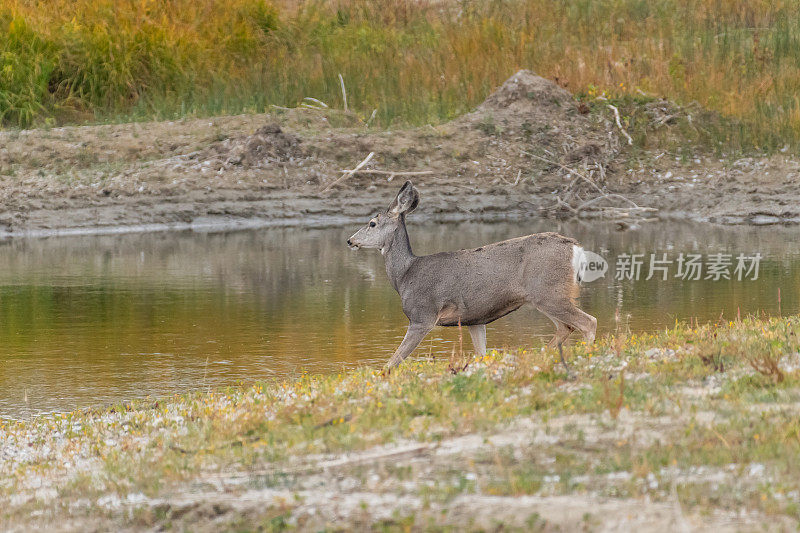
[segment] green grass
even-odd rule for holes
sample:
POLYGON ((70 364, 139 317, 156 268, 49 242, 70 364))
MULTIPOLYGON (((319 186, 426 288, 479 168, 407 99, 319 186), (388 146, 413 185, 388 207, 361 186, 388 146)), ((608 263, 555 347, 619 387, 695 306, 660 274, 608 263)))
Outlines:
MULTIPOLYGON (((707 127, 699 110, 685 128, 733 150, 755 149, 775 150, 800 141, 800 5, 795 2, 722 3, 715 1, 572 0, 555 4, 544 0, 460 1, 436 2, 347 0, 343 2, 172 0, 168 2, 11 0, 0 7, 0 124, 25 127, 43 123, 135 120, 264 111, 271 105, 296 106, 308 95, 342 108, 339 74, 345 79, 349 107, 365 119, 377 110, 375 123, 383 127, 444 121, 470 110, 519 68, 529 68, 561 84, 586 101, 602 96, 634 102, 644 94, 714 111, 730 119, 707 127)), ((625 119, 637 121, 634 109, 625 119)))

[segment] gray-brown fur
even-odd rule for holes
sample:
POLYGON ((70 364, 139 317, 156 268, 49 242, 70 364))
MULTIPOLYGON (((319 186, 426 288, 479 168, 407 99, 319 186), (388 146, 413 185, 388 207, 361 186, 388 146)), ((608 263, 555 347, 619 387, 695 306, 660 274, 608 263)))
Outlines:
POLYGON ((559 347, 573 330, 579 330, 588 342, 594 341, 596 320, 576 307, 574 303, 578 288, 572 261, 576 240, 553 233, 534 234, 487 245, 475 249, 443 252, 425 256, 413 256, 405 224, 405 216, 419 204, 419 193, 410 182, 406 182, 386 212, 375 217, 348 240, 348 245, 354 248, 379 248, 384 256, 388 278, 401 297, 403 309, 410 322, 406 336, 388 363, 389 368, 396 366, 412 352, 434 326, 468 326, 476 351, 481 354, 485 353, 485 325, 529 303, 549 317, 556 326, 556 333, 550 344, 559 347))

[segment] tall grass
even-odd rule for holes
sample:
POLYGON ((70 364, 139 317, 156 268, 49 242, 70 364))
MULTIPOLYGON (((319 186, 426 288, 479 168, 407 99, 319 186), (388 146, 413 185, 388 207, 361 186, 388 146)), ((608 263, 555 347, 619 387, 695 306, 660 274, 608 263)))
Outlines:
POLYGON ((338 73, 344 74, 351 108, 365 115, 378 108, 377 120, 383 125, 444 120, 472 108, 516 69, 530 68, 579 94, 618 96, 642 92, 687 103, 694 101, 738 120, 727 141, 766 150, 800 141, 800 3, 787 1, 675 0, 487 0, 481 1, 349 0, 314 2, 251 0, 6 0, 0 8, 0 119, 5 125, 27 126, 46 119, 65 121, 154 118, 264 110, 269 104, 294 105, 307 95, 341 106, 338 73))

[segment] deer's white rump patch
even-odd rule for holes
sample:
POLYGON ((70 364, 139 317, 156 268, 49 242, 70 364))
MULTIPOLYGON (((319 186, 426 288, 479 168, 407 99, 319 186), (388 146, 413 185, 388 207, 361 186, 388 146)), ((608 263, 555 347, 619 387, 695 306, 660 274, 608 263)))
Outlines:
POLYGON ((584 250, 581 246, 573 245, 573 254, 571 263, 575 280, 579 282, 591 282, 604 277, 609 267, 607 261, 601 256, 593 252, 584 250))
POLYGON ((577 245, 573 245, 572 267, 575 279, 579 282, 583 281, 585 276, 588 260, 583 248, 577 245))

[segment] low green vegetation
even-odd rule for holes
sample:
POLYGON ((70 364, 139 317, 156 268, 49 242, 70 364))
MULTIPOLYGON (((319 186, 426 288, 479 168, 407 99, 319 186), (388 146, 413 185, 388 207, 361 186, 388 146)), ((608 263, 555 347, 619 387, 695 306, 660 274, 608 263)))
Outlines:
MULTIPOLYGON (((753 513, 769 523, 771 516, 800 520, 800 417, 796 416, 800 399, 800 317, 770 319, 753 319, 694 327, 683 325, 652 334, 628 335, 621 331, 590 346, 579 344, 567 350, 577 378, 569 379, 552 351, 536 349, 492 353, 480 358, 455 353, 449 360, 411 360, 389 375, 369 368, 332 375, 301 374, 293 378, 250 386, 119 405, 112 408, 0 423, 0 452, 7 458, 0 467, 0 501, 13 495, 17 506, 4 506, 0 518, 12 524, 34 508, 51 514, 74 513, 76 504, 88 516, 108 517, 108 508, 95 506, 111 497, 130 502, 143 526, 164 522, 170 516, 162 504, 187 487, 244 475, 249 489, 283 490, 298 500, 262 506, 260 518, 297 526, 291 511, 309 496, 308 477, 331 475, 334 484, 349 476, 357 480, 381 478, 381 493, 408 490, 428 508, 443 508, 462 495, 549 496, 576 494, 623 499, 646 496, 654 501, 677 501, 687 513, 753 513), (395 452, 399 449, 430 455, 423 468, 395 452), (31 497, 41 491, 43 486, 59 494, 56 500, 31 497)), ((393 526, 413 525, 420 515, 400 515, 393 526)))
POLYGON ((446 120, 472 108, 518 69, 528 68, 559 83, 587 102, 600 98, 669 98, 684 106, 698 105, 733 120, 714 134, 714 141, 732 148, 779 149, 800 139, 800 76, 800 5, 795 2, 753 2, 612 0, 552 2, 543 0, 457 1, 438 2, 351 0, 341 2, 264 0, 173 0, 168 2, 12 0, 0 6, 0 124, 27 127, 31 124, 161 118, 263 111, 273 105, 296 106, 309 96, 341 109, 344 105, 339 74, 346 85, 348 107, 367 121, 375 110, 373 125, 421 124, 446 120))

